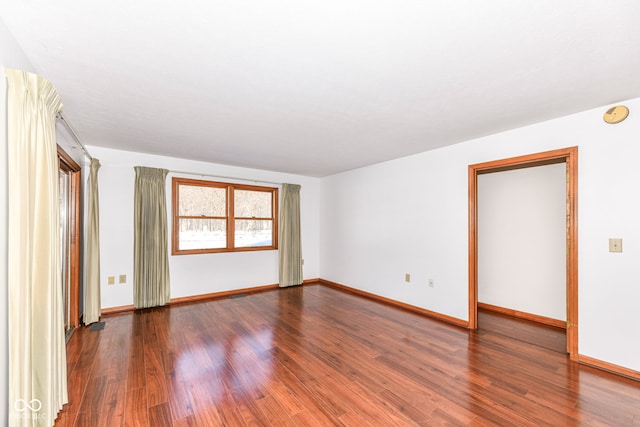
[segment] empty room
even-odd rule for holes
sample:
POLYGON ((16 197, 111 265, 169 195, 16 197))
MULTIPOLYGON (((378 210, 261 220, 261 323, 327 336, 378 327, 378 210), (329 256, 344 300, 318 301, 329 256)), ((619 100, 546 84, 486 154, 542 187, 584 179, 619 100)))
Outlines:
POLYGON ((640 180, 636 164, 640 151, 640 3, 630 0, 604 2, 498 1, 408 2, 368 1, 52 2, 11 0, 0 8, 0 276, 0 304, 6 314, 0 317, 0 420, 8 426, 485 426, 640 426, 640 286, 636 277, 640 254, 640 180))

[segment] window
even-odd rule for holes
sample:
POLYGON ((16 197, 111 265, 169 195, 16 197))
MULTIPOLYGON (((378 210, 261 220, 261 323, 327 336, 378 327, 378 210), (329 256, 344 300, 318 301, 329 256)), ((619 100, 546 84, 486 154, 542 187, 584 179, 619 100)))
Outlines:
POLYGON ((278 192, 277 188, 178 178, 173 177, 172 182, 173 212, 172 255, 204 253, 277 249, 277 212, 278 192))

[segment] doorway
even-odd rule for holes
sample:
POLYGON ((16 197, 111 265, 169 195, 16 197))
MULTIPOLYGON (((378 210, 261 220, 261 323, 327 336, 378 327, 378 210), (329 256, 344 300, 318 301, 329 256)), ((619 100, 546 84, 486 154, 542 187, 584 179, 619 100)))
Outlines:
POLYGON ((566 262, 566 350, 572 360, 576 360, 578 355, 577 346, 577 312, 578 308, 577 287, 577 154, 577 147, 563 149, 489 162, 469 166, 469 329, 478 329, 478 290, 477 286, 478 276, 478 232, 477 228, 478 212, 477 200, 478 184, 478 175, 483 174, 565 162, 567 175, 566 196, 566 241, 567 245, 566 262))
POLYGON ((81 167, 58 145, 59 174, 60 237, 61 291, 63 299, 64 327, 67 337, 80 323, 80 296, 81 252, 80 248, 81 240, 81 167))

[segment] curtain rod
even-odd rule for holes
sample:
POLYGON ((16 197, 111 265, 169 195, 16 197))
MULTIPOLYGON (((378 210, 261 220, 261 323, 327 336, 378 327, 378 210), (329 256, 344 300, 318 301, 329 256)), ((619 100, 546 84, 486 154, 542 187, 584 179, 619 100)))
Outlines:
POLYGON ((282 186, 282 182, 277 182, 244 178, 228 176, 218 175, 185 171, 168 170, 174 174, 183 174, 196 176, 216 178, 223 179, 244 181, 248 182, 269 184, 282 186))
POLYGON ((93 158, 88 151, 85 145, 84 145, 75 131, 71 126, 66 119, 62 114, 62 111, 56 114, 56 118, 60 120, 67 129, 74 140, 78 143, 85 155, 90 161, 94 159, 93 158))

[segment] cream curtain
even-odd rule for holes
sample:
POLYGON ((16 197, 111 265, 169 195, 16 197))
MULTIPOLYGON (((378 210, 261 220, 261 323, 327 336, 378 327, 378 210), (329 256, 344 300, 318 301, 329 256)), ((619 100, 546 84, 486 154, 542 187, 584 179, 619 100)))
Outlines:
POLYGON ((134 197, 134 304, 135 308, 143 308, 166 305, 170 298, 168 254, 168 238, 166 209, 165 180, 169 170, 143 167, 136 166, 135 169, 136 175, 134 197))
POLYGON ((61 407, 68 401, 67 393, 66 358, 61 280, 58 162, 55 128, 55 115, 63 107, 56 90, 48 80, 28 72, 6 69, 8 88, 7 104, 8 128, 8 317, 9 341, 9 426, 52 426, 61 407))
POLYGON ((99 159, 91 159, 89 175, 87 183, 87 214, 86 245, 84 298, 84 311, 83 320, 86 325, 99 321, 101 313, 100 274, 99 219, 99 203, 98 180, 98 171, 100 167, 99 159))
POLYGON ((282 184, 282 200, 280 208, 279 231, 279 287, 285 287, 302 284, 303 280, 302 267, 301 240, 300 213, 300 194, 301 186, 292 184, 282 184))

